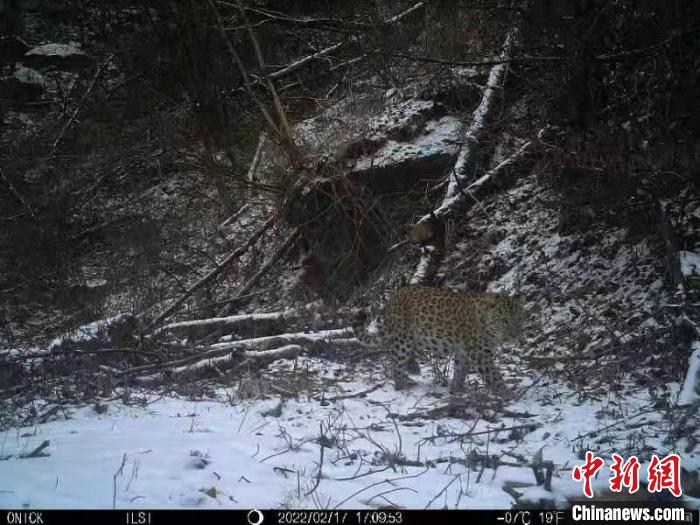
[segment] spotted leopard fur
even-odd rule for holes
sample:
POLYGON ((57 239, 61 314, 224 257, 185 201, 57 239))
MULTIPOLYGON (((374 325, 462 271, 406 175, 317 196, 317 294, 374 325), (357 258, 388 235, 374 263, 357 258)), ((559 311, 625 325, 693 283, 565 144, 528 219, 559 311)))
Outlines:
POLYGON ((517 340, 521 334, 523 318, 523 309, 519 299, 496 293, 459 293, 440 288, 412 285, 400 289, 385 304, 382 321, 375 336, 378 345, 387 350, 391 359, 393 378, 397 389, 404 388, 408 383, 407 367, 411 361, 426 353, 431 356, 454 357, 455 363, 451 391, 459 391, 463 389, 465 378, 470 370, 475 370, 493 393, 500 396, 507 391, 499 369, 494 360, 495 349, 503 342, 517 340))

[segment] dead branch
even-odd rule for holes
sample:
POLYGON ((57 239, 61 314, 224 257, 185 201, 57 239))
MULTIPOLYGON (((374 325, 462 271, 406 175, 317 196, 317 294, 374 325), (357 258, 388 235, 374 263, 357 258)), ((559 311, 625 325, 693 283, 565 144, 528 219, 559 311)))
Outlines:
MULTIPOLYGON (((342 62, 338 64, 323 72, 321 76, 330 74, 343 68, 348 68, 353 65, 365 59, 367 57, 360 56, 342 62)), ((284 90, 288 90, 295 87, 303 85, 306 82, 303 80, 298 80, 284 86, 283 87, 284 90)), ((350 69, 344 73, 343 79, 346 79, 350 69)), ((327 99, 332 93, 330 93, 326 95, 327 99)), ((333 91, 336 89, 332 89, 333 91)))
POLYGON ((237 299, 233 299, 218 301, 211 303, 204 304, 198 307, 194 307, 188 311, 193 312, 207 310, 214 307, 218 307, 235 302, 241 300, 248 299, 268 293, 272 290, 267 288, 249 294, 241 297, 237 299))
POLYGON ((270 76, 266 72, 266 65, 257 39, 253 31, 241 0, 236 0, 242 18, 254 48, 255 54, 268 91, 273 100, 274 105, 278 115, 280 126, 281 138, 287 152, 295 165, 301 165, 302 156, 294 140, 284 107, 270 76))
MULTIPOLYGON (((276 79, 280 78, 300 69, 314 60, 330 54, 337 51, 350 42, 357 42, 361 37, 350 38, 346 41, 337 43, 321 50, 311 55, 304 57, 293 62, 287 66, 277 71, 270 74, 268 78, 276 79)), ((399 23, 408 16, 424 6, 424 2, 418 2, 408 9, 380 23, 387 26, 399 23)))
POLYGON ((246 340, 234 341, 213 344, 210 348, 210 352, 220 352, 218 354, 238 348, 253 348, 265 342, 285 343, 289 344, 296 343, 317 343, 330 342, 337 338, 341 338, 350 336, 354 334, 353 328, 348 328, 325 330, 314 332, 303 332, 265 336, 246 340))
MULTIPOLYGON (((325 401, 332 403, 343 400, 356 398, 364 396, 377 390, 383 386, 382 384, 378 384, 370 388, 355 393, 349 394, 341 395, 325 398, 325 401)), ((323 398, 317 396, 316 399, 319 400, 323 398)))
POLYGON ((408 479, 416 478, 428 472, 431 468, 427 467, 425 469, 417 474, 406 475, 392 478, 387 478, 383 480, 373 483, 360 489, 353 493, 337 504, 333 508, 334 510, 342 507, 342 505, 356 496, 363 492, 379 485, 385 483, 392 485, 397 481, 408 479))
MULTIPOLYGON (((313 27, 328 28, 332 29, 336 28, 351 27, 361 29, 372 27, 372 24, 325 17, 311 17, 297 18, 278 12, 274 12, 270 10, 258 8, 246 7, 246 11, 257 14, 264 17, 271 22, 283 24, 296 25, 309 28, 313 27)), ((219 1, 216 3, 232 6, 231 2, 219 1)))
POLYGON ((245 253, 274 223, 276 218, 272 216, 248 239, 244 245, 234 251, 228 256, 213 270, 187 289, 181 297, 154 320, 145 331, 150 332, 154 327, 165 319, 184 303, 185 300, 189 297, 197 290, 213 280, 217 276, 229 265, 245 253))
POLYGON ((497 185, 500 178, 505 171, 506 168, 511 166, 525 154, 532 144, 532 141, 526 141, 511 156, 501 162, 467 187, 462 191, 465 193, 474 195, 475 194, 497 185))
POLYGON ((241 174, 235 171, 231 172, 230 168, 198 154, 199 155, 193 155, 188 158, 180 159, 174 162, 180 168, 200 171, 205 170, 214 176, 222 176, 227 177, 233 182, 237 183, 236 189, 248 189, 275 194, 279 193, 281 190, 279 186, 257 182, 252 182, 248 180, 241 174))
POLYGON ((29 453, 19 455, 18 457, 21 459, 41 457, 47 456, 47 454, 42 451, 50 445, 50 441, 45 439, 42 443, 29 453))
POLYGON ((456 480, 460 478, 461 475, 455 475, 452 480, 447 483, 427 504, 424 508, 424 509, 428 509, 436 499, 446 491, 456 480))
POLYGON ((322 470, 324 459, 324 451, 325 447, 323 442, 327 440, 323 431, 323 422, 320 422, 319 444, 320 450, 320 456, 318 470, 316 480, 314 485, 304 496, 308 496, 314 492, 315 492, 319 485, 322 475, 322 470))
MULTIPOLYGON (((470 125, 465 133, 464 144, 459 154, 450 176, 445 196, 441 204, 433 211, 433 215, 439 219, 443 219, 455 210, 457 206, 465 196, 461 189, 466 186, 467 179, 472 172, 476 153, 476 148, 491 111, 496 94, 501 85, 507 69, 505 63, 496 65, 492 68, 480 103, 472 114, 470 125)), ((512 30, 506 37, 501 55, 504 59, 509 57, 515 36, 512 30)))
MULTIPOLYGON (((352 328, 345 328, 308 333, 304 332, 272 335, 243 340, 212 344, 207 351, 168 362, 154 363, 135 367, 115 373, 115 377, 123 377, 165 368, 172 368, 202 360, 223 355, 227 352, 258 348, 267 344, 296 344, 300 343, 315 344, 321 344, 330 342, 337 338, 346 338, 355 334, 352 328)), ((205 347, 198 347, 197 350, 204 350, 205 347)))
POLYGON ((76 106, 68 119, 62 127, 51 148, 51 156, 53 156, 58 145, 68 129, 75 120, 83 104, 94 88, 103 72, 116 55, 112 54, 107 59, 97 70, 88 88, 76 105, 76 106))
MULTIPOLYGON (((464 195, 469 195, 472 200, 462 204, 462 208, 467 207, 472 203, 479 202, 477 197, 498 184, 506 169, 512 165, 526 153, 532 144, 532 141, 526 141, 514 154, 501 162, 477 180, 462 190, 464 195)), ((425 283, 432 281, 438 270, 444 253, 442 247, 429 244, 421 247, 421 257, 411 282, 414 284, 425 283)), ((418 224, 425 223, 434 217, 430 214, 421 218, 418 224)))
POLYGON ((283 134, 275 122, 264 104, 259 100, 254 91, 248 74, 240 57, 228 36, 219 12, 212 0, 208 0, 209 5, 216 18, 220 33, 243 78, 245 89, 251 98, 258 107, 261 113, 276 136, 282 138, 283 134))
POLYGON ((302 58, 277 71, 273 72, 268 76, 272 79, 278 79, 300 69, 312 61, 332 53, 338 50, 346 43, 340 42, 315 53, 302 58))
MULTIPOLYGON (((224 317, 217 317, 170 323, 157 330, 155 333, 192 328, 215 326, 237 326, 262 322, 283 321, 298 319, 308 314, 322 309, 324 305, 323 301, 319 300, 304 305, 299 308, 289 308, 283 311, 233 315, 224 317)), ((369 308, 337 308, 335 319, 351 320, 366 317, 369 308)), ((236 300, 234 299, 216 304, 227 304, 236 300)), ((240 297, 249 297, 249 295, 240 297)))
POLYGON ((401 22, 401 20, 405 18, 409 15, 424 7, 424 2, 418 2, 408 9, 384 21, 384 25, 389 25, 401 22))
MULTIPOLYGON (((209 351, 198 355, 156 365, 146 365, 132 369, 130 372, 160 370, 154 374, 138 376, 133 379, 136 384, 146 387, 153 387, 168 381, 180 381, 204 377, 212 374, 221 375, 224 371, 247 366, 263 367, 277 360, 295 357, 303 352, 318 351, 333 343, 333 337, 347 335, 353 329, 348 328, 311 333, 282 334, 213 345, 209 351), (262 350, 256 349, 271 342, 284 345, 272 349, 262 350), (307 343, 306 347, 296 343, 307 343)), ((125 375, 125 371, 116 375, 125 375)))
POLYGON ((475 432, 471 431, 463 433, 447 433, 439 435, 425 437, 420 440, 421 443, 434 442, 439 439, 446 439, 448 443, 459 441, 463 441, 468 438, 479 435, 497 434, 499 432, 518 430, 524 430, 533 431, 541 425, 534 423, 530 423, 528 424, 514 425, 509 427, 497 428, 490 428, 486 430, 475 432))
POLYGON ((234 222, 246 211, 250 208, 250 204, 247 203, 242 206, 234 213, 222 223, 218 227, 218 229, 223 229, 228 225, 234 222))
MULTIPOLYGON (((307 313, 318 309, 321 305, 317 302, 313 302, 305 305, 300 308, 289 308, 283 311, 262 313, 244 314, 221 317, 217 317, 185 321, 168 324, 157 330, 153 335, 167 331, 173 331, 215 326, 238 326, 259 323, 268 323, 278 321, 285 321, 293 319, 298 319, 307 313)), ((237 299, 226 302, 227 304, 237 299)))
MULTIPOLYGON (((239 291, 236 297, 234 297, 232 301, 239 297, 246 295, 257 285, 260 280, 270 269, 286 252, 289 249, 300 233, 300 228, 296 228, 285 240, 266 263, 264 263, 260 269, 239 291)), ((221 310, 219 315, 226 315, 233 311, 236 307, 236 302, 232 302, 221 310)))
POLYGON ((172 323, 162 326, 156 333, 175 330, 216 325, 235 326, 241 324, 252 322, 284 320, 300 316, 300 311, 296 309, 288 309, 288 310, 277 312, 246 314, 236 315, 224 317, 218 317, 194 320, 172 323))
POLYGON ((120 476, 123 474, 123 470, 126 464, 127 459, 127 455, 128 454, 124 453, 122 459, 120 467, 114 472, 113 477, 113 509, 116 509, 116 503, 117 485, 116 481, 118 476, 120 476))
POLYGON ((247 180, 252 183, 256 183, 257 173, 257 169, 259 164, 262 157, 262 151, 265 144, 266 139, 266 135, 265 131, 261 131, 255 153, 247 174, 247 180))
POLYGON ((446 60, 432 57, 411 55, 399 53, 391 53, 389 56, 416 62, 431 63, 455 67, 482 67, 525 62, 560 62, 564 60, 562 57, 550 56, 540 56, 524 55, 513 57, 498 57, 490 59, 486 59, 477 61, 464 61, 446 60))
MULTIPOLYGON (((10 190, 18 201, 24 206, 28 213, 34 220, 43 231, 45 228, 42 221, 39 218, 36 211, 33 206, 16 187, 7 175, 5 175, 4 171, 0 168, 0 174, 10 190)), ((5 293, 9 290, 4 290, 5 293)))
POLYGON ((11 360, 26 361, 50 357, 89 355, 102 355, 122 353, 129 353, 154 357, 160 357, 160 354, 136 348, 123 347, 117 348, 80 349, 79 348, 64 350, 49 350, 38 352, 25 353, 8 357, 11 360))

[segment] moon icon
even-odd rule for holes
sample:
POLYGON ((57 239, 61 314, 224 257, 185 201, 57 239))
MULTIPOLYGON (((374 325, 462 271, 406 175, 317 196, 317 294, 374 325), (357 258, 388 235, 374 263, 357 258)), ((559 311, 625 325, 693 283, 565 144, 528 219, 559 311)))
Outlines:
POLYGON ((264 520, 264 516, 262 512, 256 509, 253 509, 248 512, 247 516, 247 520, 250 525, 261 525, 264 520))

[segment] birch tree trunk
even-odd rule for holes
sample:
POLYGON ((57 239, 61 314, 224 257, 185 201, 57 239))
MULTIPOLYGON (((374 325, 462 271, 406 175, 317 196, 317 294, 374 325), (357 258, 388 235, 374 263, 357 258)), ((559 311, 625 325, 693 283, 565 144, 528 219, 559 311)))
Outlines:
MULTIPOLYGON (((448 184, 443 200, 433 211, 425 215, 418 221, 417 225, 433 223, 432 227, 444 224, 444 220, 462 206, 470 193, 466 190, 470 177, 474 171, 476 154, 479 142, 488 120, 492 112, 497 92, 502 88, 510 57, 516 36, 516 29, 512 29, 505 38, 499 60, 490 70, 488 80, 483 92, 481 101, 472 114, 471 119, 464 136, 463 144, 449 177, 448 184)), ((429 244, 422 247, 421 259, 411 280, 411 284, 427 284, 433 282, 444 253, 442 246, 429 244)))

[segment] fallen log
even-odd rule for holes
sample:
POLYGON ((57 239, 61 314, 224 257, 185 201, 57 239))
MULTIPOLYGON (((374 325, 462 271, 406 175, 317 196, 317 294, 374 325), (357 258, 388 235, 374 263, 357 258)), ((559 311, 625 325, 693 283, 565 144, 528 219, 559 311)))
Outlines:
POLYGON ((148 368, 139 367, 130 371, 154 371, 154 373, 134 377, 131 381, 140 386, 153 387, 167 382, 197 379, 213 374, 218 375, 237 366, 254 362, 259 366, 263 366, 278 359, 294 357, 303 351, 317 351, 333 344, 335 336, 341 339, 343 344, 347 344, 347 339, 354 331, 350 328, 310 333, 282 334, 213 345, 211 350, 194 358, 193 356, 148 368), (283 344, 271 349, 256 349, 268 343, 283 344), (303 347, 298 343, 306 343, 303 347))
POLYGON ((242 324, 270 321, 284 320, 298 317, 302 314, 299 309, 288 309, 288 310, 277 312, 246 314, 235 315, 223 317, 217 317, 179 322, 172 323, 165 325, 157 331, 155 333, 202 327, 215 326, 236 326, 242 324))
MULTIPOLYGON (((484 89, 480 103, 472 114, 471 121, 464 136, 464 144, 458 155, 457 159, 449 177, 446 193, 440 205, 430 214, 439 219, 443 219, 457 209, 460 202, 464 200, 465 194, 461 189, 467 186, 467 181, 473 171, 477 147, 480 138, 491 112, 496 95, 502 85, 507 69, 507 63, 501 63, 493 66, 490 71, 487 83, 484 89)), ((515 37, 513 30, 506 37, 503 46, 501 56, 505 61, 510 55, 515 37)))
POLYGON ((254 363, 260 367, 279 359, 292 358, 307 350, 299 345, 292 344, 268 350, 234 352, 221 356, 195 362, 191 364, 144 376, 139 376, 133 379, 134 384, 144 387, 154 387, 167 382, 176 382, 189 381, 213 375, 223 376, 223 372, 246 364, 250 365, 254 363))
POLYGON ((292 344, 304 342, 309 343, 329 341, 338 338, 346 338, 354 336, 354 330, 348 326, 348 328, 325 330, 308 333, 304 332, 266 336, 252 339, 217 343, 210 346, 211 351, 227 351, 238 348, 253 348, 264 342, 275 342, 292 344))
MULTIPOLYGON (((305 304, 299 308, 289 308, 283 311, 242 314, 183 321, 166 324, 155 332, 155 334, 167 331, 187 330, 193 328, 218 326, 237 327, 243 325, 281 321, 296 320, 323 309, 325 305, 323 299, 305 304)), ((370 308, 339 308, 334 311, 334 319, 341 320, 351 320, 368 315, 370 308)), ((236 300, 233 299, 225 302, 229 303, 236 300)))
MULTIPOLYGON (((178 322, 166 324, 152 334, 156 335, 166 332, 181 334, 195 339, 207 334, 212 328, 234 330, 240 335, 249 328, 254 327, 257 331, 263 326, 268 332, 284 326, 290 321, 298 320, 321 307, 316 303, 310 303, 300 308, 290 308, 283 311, 224 316, 178 322)), ((226 302, 225 304, 236 303, 237 297, 226 302)))
MULTIPOLYGON (((307 333, 303 332, 273 335, 242 340, 219 343, 210 346, 207 351, 168 362, 154 363, 135 367, 114 373, 115 377, 120 378, 166 368, 173 368, 183 365, 220 356, 233 351, 239 351, 258 348, 267 344, 276 344, 280 345, 305 343, 309 344, 329 342, 337 338, 344 339, 354 336, 354 329, 346 328, 307 333)), ((197 350, 202 350, 206 347, 198 347, 197 350)))

